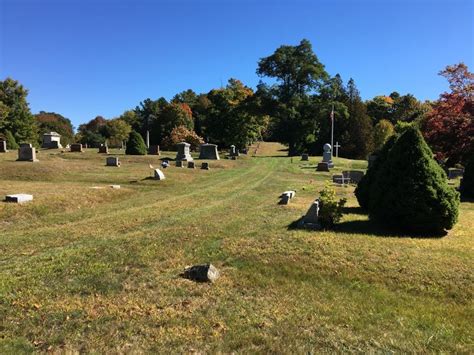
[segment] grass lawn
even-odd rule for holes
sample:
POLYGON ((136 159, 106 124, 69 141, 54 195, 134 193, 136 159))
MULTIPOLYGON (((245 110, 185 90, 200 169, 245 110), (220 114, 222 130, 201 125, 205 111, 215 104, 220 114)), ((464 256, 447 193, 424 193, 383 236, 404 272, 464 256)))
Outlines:
MULTIPOLYGON (((171 168, 164 170, 166 181, 145 179, 153 173, 148 164, 159 166, 159 156, 120 156, 122 168, 105 167, 105 157, 92 148, 83 153, 61 153, 57 151, 39 151, 39 163, 15 162, 16 151, 0 155, 0 198, 10 193, 32 193, 35 201, 22 205, 0 203, 0 354, 38 351, 127 352, 275 352, 288 353, 312 351, 443 352, 474 353, 473 259, 474 202, 462 202, 458 225, 443 238, 415 238, 393 235, 374 227, 359 209, 351 187, 337 187, 338 193, 348 199, 347 213, 336 231, 320 232, 290 229, 290 224, 302 216, 332 173, 346 168, 364 169, 367 162, 335 159, 336 167, 331 173, 314 172, 320 157, 311 157, 308 163, 286 157, 282 145, 262 142, 255 157, 210 162, 211 170, 171 168), (178 276, 185 266, 212 261, 222 274, 215 284, 194 283, 178 276), (296 189, 296 197, 289 206, 278 205, 278 195, 288 189, 296 189), (121 189, 107 188, 111 184, 121 184, 121 189)), ((176 155, 164 152, 161 157, 176 155)))

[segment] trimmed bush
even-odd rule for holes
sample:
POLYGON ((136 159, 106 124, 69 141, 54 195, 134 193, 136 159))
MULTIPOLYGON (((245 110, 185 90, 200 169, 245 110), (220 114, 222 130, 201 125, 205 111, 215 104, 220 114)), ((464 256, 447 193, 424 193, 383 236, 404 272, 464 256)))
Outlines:
POLYGON ((318 219, 321 225, 324 229, 328 229, 333 228, 335 224, 339 222, 342 216, 343 208, 346 202, 344 198, 337 201, 335 189, 328 183, 326 183, 325 187, 320 193, 319 202, 320 200, 320 209, 318 219))
POLYGON ((465 169, 460 188, 462 196, 468 198, 474 198, 474 153, 473 153, 467 163, 465 167, 465 169))
POLYGON ((354 192, 359 204, 362 209, 367 211, 369 206, 370 194, 370 190, 371 186, 374 182, 378 171, 383 164, 383 162, 387 159, 388 153, 394 144, 398 136, 391 136, 388 140, 383 146, 380 151, 374 153, 377 157, 370 168, 367 171, 358 184, 354 192))
POLYGON ((126 147, 126 154, 129 155, 146 155, 147 151, 147 149, 144 141, 142 137, 138 132, 134 131, 132 131, 129 136, 126 147))
POLYGON ((395 142, 389 151, 386 159, 379 168, 375 177, 375 181, 370 185, 369 200, 369 217, 374 220, 403 230, 423 233, 430 232, 440 232, 451 229, 457 221, 459 204, 459 193, 447 184, 446 174, 432 157, 432 153, 418 129, 409 126, 395 142))

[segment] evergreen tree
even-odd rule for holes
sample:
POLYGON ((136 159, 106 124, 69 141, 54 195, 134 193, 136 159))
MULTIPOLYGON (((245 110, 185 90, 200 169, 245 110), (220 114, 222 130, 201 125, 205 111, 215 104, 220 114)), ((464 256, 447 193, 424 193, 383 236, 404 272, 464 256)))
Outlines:
POLYGON ((4 134, 4 136, 7 142, 7 149, 14 150, 19 148, 19 146, 16 141, 15 138, 12 133, 8 130, 6 130, 4 134))
POLYGON ((461 186, 460 185, 461 195, 464 197, 470 198, 474 198, 474 152, 472 152, 470 158, 467 163, 465 167, 464 175, 463 176, 461 186))
POLYGON ((389 151, 386 159, 376 173, 375 180, 370 188, 369 217, 374 220, 406 230, 421 232, 439 232, 451 229, 458 220, 459 194, 447 184, 446 174, 432 157, 432 153, 418 129, 410 126, 396 141, 389 151))
POLYGON ((10 78, 8 78, 3 81, 0 81, 0 100, 1 116, 4 116, 1 122, 1 127, 2 131, 9 130, 13 135, 17 143, 31 143, 36 145, 38 139, 37 126, 33 116, 30 111, 28 103, 26 100, 28 94, 28 90, 26 89, 16 81, 10 78))
POLYGON ((126 154, 129 155, 146 155, 147 153, 147 148, 144 141, 142 137, 138 132, 134 131, 133 130, 130 134, 127 144, 126 149, 126 154))

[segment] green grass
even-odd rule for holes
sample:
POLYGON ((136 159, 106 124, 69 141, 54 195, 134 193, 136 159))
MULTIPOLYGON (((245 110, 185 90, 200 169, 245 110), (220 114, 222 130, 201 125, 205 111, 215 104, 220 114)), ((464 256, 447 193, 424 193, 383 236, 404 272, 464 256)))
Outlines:
MULTIPOLYGON (((263 142, 255 157, 210 162, 211 171, 171 168, 164 170, 167 180, 161 181, 145 180, 152 172, 148 164, 159 166, 159 156, 121 156, 122 168, 105 167, 105 157, 92 149, 82 154, 40 151, 38 163, 15 162, 16 152, 0 154, 0 196, 11 193, 32 193, 35 201, 22 205, 0 203, 0 353, 17 353, 37 351, 130 352, 277 352, 281 353, 334 351, 393 352, 473 352, 473 257, 474 203, 462 202, 459 223, 444 238, 417 238, 389 233, 372 225, 358 209, 352 187, 337 187, 338 194, 348 199, 347 213, 336 231, 318 232, 290 229, 290 224, 302 216, 332 173, 348 168, 364 169, 366 162, 336 159, 336 169, 330 173, 315 173, 315 166, 321 157, 311 157, 308 163, 286 157, 281 145, 263 142), (199 284, 178 277, 184 266, 211 261, 222 273, 216 284, 199 284), (296 197, 289 206, 277 205, 279 193, 289 189, 297 190, 296 197), (121 190, 108 189, 109 184, 121 184, 121 190)), ((171 151, 161 156, 175 156, 171 151)))

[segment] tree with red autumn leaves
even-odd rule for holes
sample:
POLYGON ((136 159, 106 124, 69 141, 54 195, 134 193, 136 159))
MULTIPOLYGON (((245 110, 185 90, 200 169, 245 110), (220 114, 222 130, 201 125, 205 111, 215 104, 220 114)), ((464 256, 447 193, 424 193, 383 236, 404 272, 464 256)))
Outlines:
POLYGON ((445 162, 446 167, 452 166, 457 163, 465 163, 468 159, 470 155, 474 154, 474 74, 469 71, 467 66, 463 63, 449 66, 439 73, 448 80, 451 92, 446 92, 440 95, 439 100, 434 103, 433 108, 427 115, 423 125, 423 133, 427 141, 439 159, 445 162))

